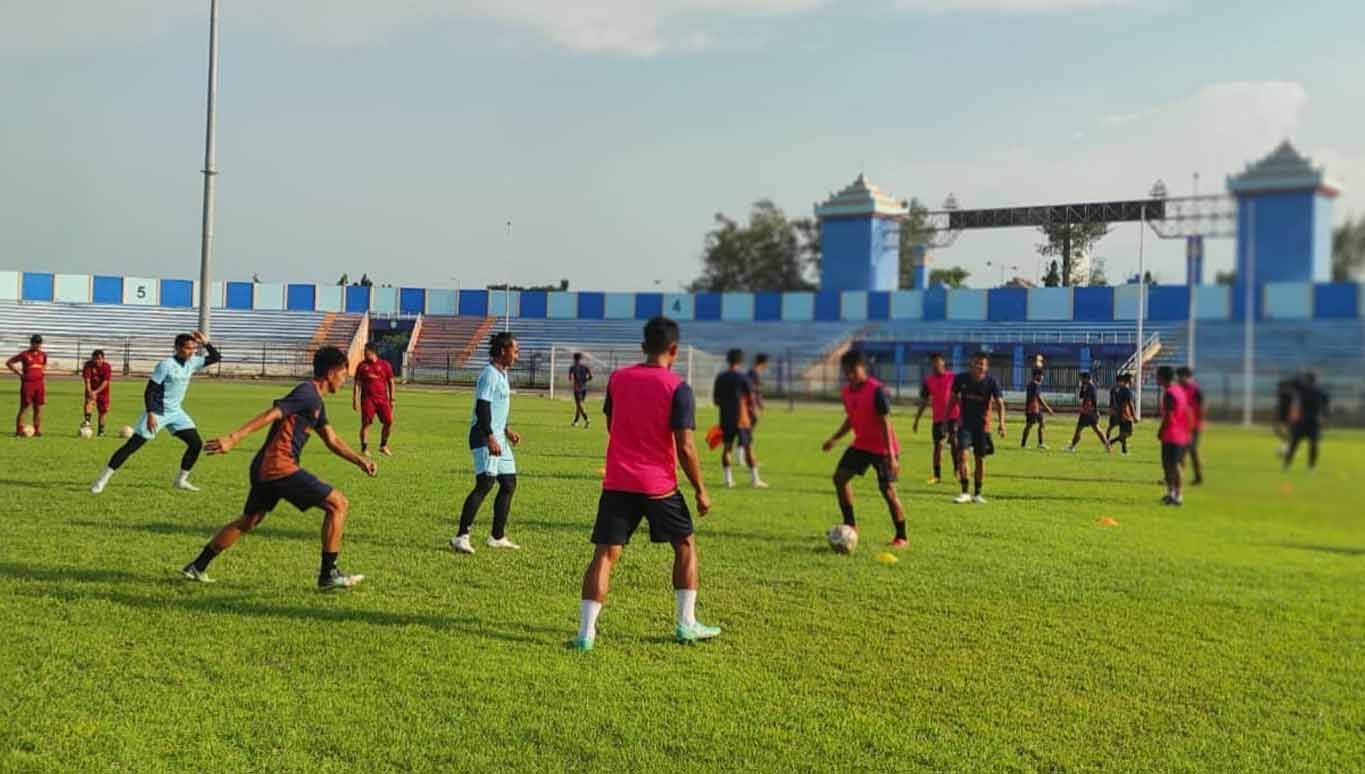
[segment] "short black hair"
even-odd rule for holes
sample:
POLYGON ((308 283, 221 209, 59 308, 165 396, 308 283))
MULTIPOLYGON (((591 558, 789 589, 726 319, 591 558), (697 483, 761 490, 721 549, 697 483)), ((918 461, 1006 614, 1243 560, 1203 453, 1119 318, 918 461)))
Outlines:
POLYGON ((943 354, 939 352, 933 352, 929 354, 928 359, 931 363, 936 360, 943 360, 945 359, 943 354))
POLYGON ((754 365, 757 366, 762 365, 767 363, 769 359, 769 355, 766 353, 758 353, 755 357, 754 361, 754 365))
POLYGON ((364 347, 364 350, 368 352, 374 352, 378 355, 378 349, 376 343, 372 342, 367 342, 364 347))
POLYGON ((728 350, 726 357, 727 364, 734 366, 742 363, 744 358, 743 350, 736 348, 728 350))
POLYGON ((1178 378, 1193 377, 1193 370, 1188 366, 1180 366, 1176 369, 1175 373, 1178 378))
POLYGON ((176 336, 174 345, 176 349, 178 349, 187 343, 193 341, 194 337, 192 335, 183 333, 176 336))
POLYGON ((345 368, 349 366, 347 355, 335 346, 325 346, 317 350, 313 357, 313 375, 315 379, 321 379, 337 368, 345 368))
POLYGON ((1084 380, 1088 380, 1092 377, 1090 373, 1086 371, 1079 372, 1079 378, 1084 381, 1084 380))
POLYGON ((1174 369, 1166 364, 1157 368, 1156 375, 1158 381, 1168 383, 1174 379, 1174 369))
POLYGON ((1117 377, 1118 382, 1123 383, 1132 381, 1132 374, 1127 372, 1123 372, 1125 373, 1120 373, 1117 377))
POLYGON ((1313 370, 1309 369, 1302 372, 1301 378, 1304 383, 1311 386, 1315 384, 1317 380, 1317 373, 1313 370))
POLYGON ((583 353, 579 352, 575 352, 572 357, 575 362, 580 361, 583 357, 583 353))
POLYGON ((1044 375, 1043 369, 1039 368, 1034 368, 1032 371, 1032 377, 1040 377, 1044 375))
POLYGON ((506 331, 494 334, 490 339, 489 348, 489 355, 491 359, 499 356, 517 339, 514 335, 506 331))
POLYGON ((100 349, 95 349, 91 354, 91 359, 100 358, 105 356, 104 350, 100 349))
POLYGON ((643 328, 643 349, 646 354, 653 356, 666 354, 673 345, 678 343, 680 337, 679 326, 674 320, 663 316, 656 316, 646 322, 643 328))
POLYGON ((33 334, 30 339, 30 345, 43 343, 43 337, 39 334, 33 334))
POLYGON ((990 354, 984 351, 977 351, 971 355, 970 362, 974 362, 978 360, 989 360, 990 354))
POLYGON ((866 364, 866 360, 864 354, 861 350, 856 350, 850 349, 841 356, 840 361, 841 369, 845 371, 851 370, 857 366, 866 364))

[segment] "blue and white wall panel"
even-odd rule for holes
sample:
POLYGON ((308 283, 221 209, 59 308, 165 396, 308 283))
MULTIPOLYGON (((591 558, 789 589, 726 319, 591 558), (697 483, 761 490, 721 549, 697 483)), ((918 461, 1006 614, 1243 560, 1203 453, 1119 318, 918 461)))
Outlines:
POLYGON ((254 290, 254 308, 258 310, 285 310, 285 289, 283 284, 275 283, 256 283, 254 290))
POLYGON ((987 319, 988 313, 988 296, 986 290, 974 289, 950 289, 947 294, 946 319, 952 321, 983 321, 987 319))
MULTIPOLYGON (((490 290, 488 315, 495 318, 520 317, 521 313, 521 291, 490 290)), ((436 291, 428 290, 427 295, 427 314, 454 314, 454 293, 450 290, 449 312, 444 311, 436 312, 434 304, 436 291)), ((447 308, 446 304, 442 303, 441 308, 447 308)))
MULTIPOLYGON (((370 313, 378 315, 396 315, 398 311, 399 289, 394 287, 373 287, 371 291, 370 306, 370 313)), ((259 306, 259 289, 265 286, 258 286, 258 308, 259 306)))
POLYGON ((345 287, 337 285, 317 286, 315 302, 315 311, 336 313, 344 311, 344 299, 345 287))
POLYGON ((1194 303, 1194 315, 1197 321, 1216 321, 1229 320, 1231 313, 1231 286, 1227 285, 1217 284, 1213 285, 1197 285, 1194 303))
POLYGON ((604 319, 634 319, 637 305, 636 294, 621 292, 610 292, 605 294, 604 303, 604 319))
POLYGON ((785 292, 782 297, 782 321, 788 321, 805 322, 814 320, 815 302, 813 293, 805 292, 785 292))
POLYGON ((92 279, 90 275, 65 274, 56 274, 54 278, 54 301, 61 303, 70 303, 83 304, 92 302, 92 279))
POLYGON ((695 307, 694 298, 691 294, 679 293, 664 293, 662 315, 675 320, 691 320, 695 318, 695 307))
POLYGON ((20 273, 16 271, 0 271, 0 300, 11 301, 16 301, 20 299, 20 273))
POLYGON ((890 316, 892 320, 922 320, 924 314, 922 290, 899 290, 891 293, 890 302, 890 316))
MULTIPOLYGON (((432 289, 427 291, 426 308, 426 314, 452 316, 457 313, 457 292, 452 289, 432 289)), ((513 293, 514 298, 519 299, 520 293, 513 293)))
POLYGON ((1136 320, 1138 314, 1140 294, 1140 287, 1136 284, 1125 284, 1114 288, 1113 320, 1136 320))
POLYGON ((155 306, 159 304, 159 280, 154 278, 130 277, 123 277, 122 298, 122 303, 126 305, 155 306))
POLYGON ((841 319, 845 321, 866 321, 868 317, 868 292, 859 290, 853 291, 842 291, 840 299, 840 309, 841 319))
POLYGON ((1073 320, 1074 296, 1071 288, 1063 287, 1042 287, 1027 289, 1027 319, 1031 321, 1069 321, 1073 320))
POLYGON ((721 319, 726 321, 739 322, 754 321, 755 301, 753 293, 723 293, 721 299, 721 319))
POLYGON ((552 319, 577 319, 577 294, 573 292, 557 292, 548 292, 547 305, 547 318, 552 319))
POLYGON ((1262 317, 1266 319, 1292 320, 1311 319, 1313 315, 1313 285, 1305 282, 1271 282, 1265 284, 1262 290, 1262 317))

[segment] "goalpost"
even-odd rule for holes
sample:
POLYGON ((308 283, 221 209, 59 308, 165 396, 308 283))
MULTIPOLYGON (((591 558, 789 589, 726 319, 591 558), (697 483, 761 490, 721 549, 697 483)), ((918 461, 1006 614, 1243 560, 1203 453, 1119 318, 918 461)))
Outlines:
MULTIPOLYGON (((610 374, 616 370, 642 362, 643 358, 639 343, 599 343, 590 344, 554 343, 550 346, 549 361, 550 372, 549 387, 549 398, 554 401, 560 392, 571 392, 569 372, 575 354, 582 355, 582 363, 592 371, 593 379, 589 388, 598 394, 604 390, 610 374)), ((683 344, 672 370, 680 375, 701 397, 709 396, 710 385, 724 367, 724 358, 683 344)))

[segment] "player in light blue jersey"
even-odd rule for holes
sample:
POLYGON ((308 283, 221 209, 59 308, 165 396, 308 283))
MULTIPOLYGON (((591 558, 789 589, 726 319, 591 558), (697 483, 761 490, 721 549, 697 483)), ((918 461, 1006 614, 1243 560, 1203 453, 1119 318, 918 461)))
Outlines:
POLYGON ((520 436, 507 427, 511 392, 507 374, 519 357, 519 343, 509 332, 494 334, 490 343, 490 361, 477 380, 474 408, 470 426, 469 443, 474 463, 475 485, 463 504, 458 535, 450 540, 450 548, 457 553, 473 554, 469 532, 476 515, 484 500, 496 482, 498 489, 494 504, 494 519, 487 545, 493 548, 518 549, 518 545, 506 538, 505 531, 512 498, 518 482, 513 449, 520 441, 520 436))
POLYGON ((111 458, 105 470, 91 487, 92 494, 100 494, 115 473, 130 456, 158 434, 163 426, 186 445, 179 472, 173 482, 174 488, 189 491, 199 491, 189 480, 189 475, 204 445, 193 420, 183 409, 183 402, 193 373, 220 362, 221 355, 200 331, 189 334, 179 334, 175 340, 175 354, 159 363, 154 370, 144 390, 144 410, 133 435, 111 458))

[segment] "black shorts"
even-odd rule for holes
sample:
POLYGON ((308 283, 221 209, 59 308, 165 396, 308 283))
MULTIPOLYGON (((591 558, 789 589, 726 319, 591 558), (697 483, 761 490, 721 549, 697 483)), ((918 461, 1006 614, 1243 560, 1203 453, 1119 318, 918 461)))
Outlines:
POLYGON ((573 390, 573 394, 576 401, 581 402, 585 400, 587 396, 588 392, 586 388, 576 388, 573 390))
POLYGON ((943 420, 945 421, 934 422, 932 430, 932 439, 935 444, 948 440, 950 443, 954 443, 956 438, 958 424, 958 420, 943 420))
POLYGON ((1026 425, 1035 425, 1044 426, 1045 422, 1043 414, 1039 412, 1040 413, 1026 413, 1026 425))
POLYGON ((1178 466, 1182 463, 1186 453, 1187 447, 1183 445, 1179 445, 1162 441, 1162 459, 1163 465, 1170 466, 1178 466))
POLYGON ((1188 449, 1192 451, 1197 451, 1200 443, 1202 432, 1201 430, 1196 429, 1191 431, 1191 437, 1188 449))
POLYGON ((1315 442, 1319 441, 1321 430, 1320 424, 1315 422, 1311 423, 1297 422, 1291 428, 1291 437, 1296 440, 1309 440, 1315 442))
POLYGON ((1090 414, 1082 413, 1078 415, 1077 426, 1078 429, 1089 427, 1098 427, 1098 414, 1090 414))
POLYGON ((959 429, 957 437, 958 449, 964 451, 970 449, 978 457, 991 456, 994 452, 993 440, 990 431, 984 428, 975 429, 963 426, 959 429))
POLYGON ((875 453, 850 447, 844 453, 837 466, 838 469, 847 471, 858 476, 863 476, 869 468, 875 468, 879 485, 884 488, 897 482, 897 476, 892 470, 890 456, 875 453))
POLYGON ((1292 398, 1280 398, 1277 403, 1276 415, 1279 423, 1284 424, 1288 424, 1290 418, 1292 406, 1292 398))
POLYGON ((610 490, 605 490, 600 494, 598 512, 591 538, 592 543, 600 545, 627 545, 642 518, 649 521, 650 542, 663 543, 684 539, 694 533, 692 518, 685 497, 678 491, 662 498, 653 498, 645 494, 610 490))
POLYGON ((1117 415, 1109 415, 1108 420, 1107 431, 1111 431, 1116 427, 1121 427, 1122 423, 1121 417, 1117 415))
POLYGON ((1133 422, 1129 420, 1120 420, 1118 422, 1118 426, 1120 431, 1120 435, 1125 437, 1133 435, 1133 422))
POLYGON ((751 446, 752 442, 752 433, 750 428, 726 427, 722 427, 724 443, 728 446, 736 444, 740 447, 747 448, 751 446))
POLYGON ((244 515, 265 514, 271 512, 282 499, 287 501, 301 511, 320 506, 333 491, 333 487, 306 470, 301 469, 285 477, 270 481, 261 481, 251 478, 251 487, 243 511, 244 515))

